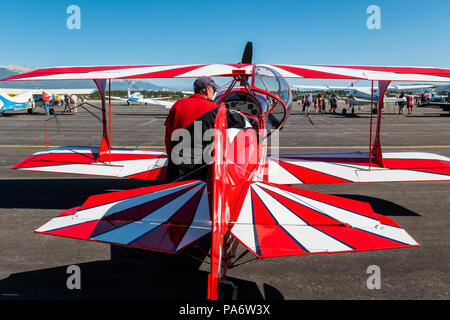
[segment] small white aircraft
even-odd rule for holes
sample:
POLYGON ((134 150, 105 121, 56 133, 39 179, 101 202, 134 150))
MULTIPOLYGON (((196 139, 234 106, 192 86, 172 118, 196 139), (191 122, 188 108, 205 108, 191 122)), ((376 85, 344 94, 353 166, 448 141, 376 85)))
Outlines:
POLYGON ((129 106, 130 102, 143 103, 146 105, 149 104, 162 106, 166 108, 171 108, 175 102, 166 101, 162 100, 167 98, 166 97, 160 98, 144 98, 141 92, 134 92, 132 95, 129 88, 128 90, 127 95, 127 97, 121 97, 111 96, 111 99, 120 100, 126 101, 129 106))

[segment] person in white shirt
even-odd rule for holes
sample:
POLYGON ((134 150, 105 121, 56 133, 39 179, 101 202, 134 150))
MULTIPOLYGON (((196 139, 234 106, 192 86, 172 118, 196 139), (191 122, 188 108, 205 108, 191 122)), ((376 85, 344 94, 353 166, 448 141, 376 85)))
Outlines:
POLYGON ((72 112, 76 113, 77 111, 77 104, 78 98, 75 94, 71 95, 70 100, 71 105, 70 110, 71 108, 72 112))

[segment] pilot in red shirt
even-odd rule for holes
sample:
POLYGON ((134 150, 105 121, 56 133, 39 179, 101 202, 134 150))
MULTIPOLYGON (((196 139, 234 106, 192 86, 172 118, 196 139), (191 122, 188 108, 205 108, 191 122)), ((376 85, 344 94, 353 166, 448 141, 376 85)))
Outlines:
MULTIPOLYGON (((213 129, 219 106, 213 102, 215 92, 220 88, 210 77, 200 77, 194 83, 194 93, 192 96, 178 100, 171 108, 165 122, 165 145, 168 158, 168 165, 166 179, 169 182, 184 180, 192 180, 196 179, 207 180, 209 167, 203 156, 203 152, 207 146, 213 143, 213 137, 203 140, 204 134, 208 129, 213 129)), ((239 115, 228 112, 228 127, 243 128, 245 125, 245 120, 239 115)))

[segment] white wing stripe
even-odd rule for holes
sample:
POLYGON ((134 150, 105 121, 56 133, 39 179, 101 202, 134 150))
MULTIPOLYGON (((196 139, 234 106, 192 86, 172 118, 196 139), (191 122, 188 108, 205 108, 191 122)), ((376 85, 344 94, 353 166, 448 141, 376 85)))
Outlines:
POLYGON ((236 222, 232 228, 232 233, 244 243, 248 247, 255 252, 256 250, 255 237, 253 223, 253 212, 251 194, 251 189, 249 188, 247 193, 242 207, 240 213, 236 222))

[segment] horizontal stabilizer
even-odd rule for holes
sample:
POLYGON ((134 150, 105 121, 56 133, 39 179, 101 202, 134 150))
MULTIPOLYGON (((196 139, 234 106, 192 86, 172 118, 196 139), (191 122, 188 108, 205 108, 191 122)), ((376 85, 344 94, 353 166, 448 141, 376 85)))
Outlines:
POLYGON ((43 172, 66 173, 92 175, 138 179, 144 179, 164 181, 166 173, 167 157, 165 152, 148 150, 117 148, 111 148, 111 162, 100 162, 98 157, 99 151, 99 147, 84 146, 63 146, 38 152, 16 165, 11 169, 43 172))
POLYGON ((234 236, 252 252, 257 256, 262 258, 269 257, 323 253, 349 252, 418 246, 417 242, 393 220, 375 213, 368 203, 353 200, 290 187, 256 182, 251 184, 246 193, 242 195, 245 199, 231 231, 234 236))
POLYGON ((35 231, 41 233, 72 238, 88 240, 133 247, 174 253, 181 250, 190 244, 211 232, 211 218, 206 183, 199 180, 194 180, 110 193, 92 196, 80 207, 70 209, 62 213, 35 231))

